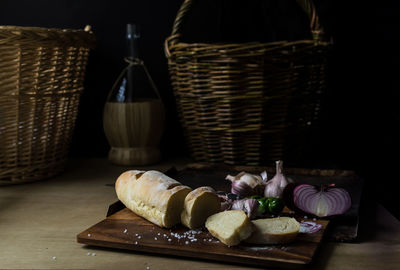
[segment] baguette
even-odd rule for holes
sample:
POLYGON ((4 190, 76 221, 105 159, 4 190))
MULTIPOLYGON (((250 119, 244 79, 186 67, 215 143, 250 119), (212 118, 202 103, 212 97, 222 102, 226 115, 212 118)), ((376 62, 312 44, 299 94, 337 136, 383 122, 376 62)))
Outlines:
POLYGON ((241 210, 230 210, 226 211, 220 212, 209 217, 206 221, 206 227, 211 234, 218 239, 223 243, 229 246, 237 245, 243 240, 247 239, 252 233, 254 229, 252 224, 250 220, 245 213, 241 210))
POLYGON ((118 199, 129 209, 138 215, 161 227, 169 228, 179 223, 185 197, 192 189, 186 186, 158 171, 145 171, 131 170, 121 174, 116 181, 115 187, 118 199))
POLYGON ((204 225, 207 218, 211 215, 216 213, 220 211, 221 207, 220 199, 213 188, 207 186, 203 187, 200 187, 190 192, 186 197, 184 203, 184 208, 181 214, 181 223, 190 229, 194 229, 200 227, 204 225))
POLYGON ((286 217, 280 217, 276 218, 272 218, 253 220, 252 222, 255 229, 253 233, 245 242, 257 244, 280 244, 292 242, 296 237, 298 233, 300 228, 300 224, 294 218, 286 217))

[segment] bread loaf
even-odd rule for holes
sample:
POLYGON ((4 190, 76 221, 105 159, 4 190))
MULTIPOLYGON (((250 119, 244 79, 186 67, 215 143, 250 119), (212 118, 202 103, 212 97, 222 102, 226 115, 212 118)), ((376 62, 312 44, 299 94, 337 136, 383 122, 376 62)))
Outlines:
POLYGON ((181 220, 182 224, 191 229, 195 229, 204 225, 207 218, 211 215, 216 213, 220 211, 221 207, 220 199, 213 188, 205 186, 206 187, 200 187, 190 192, 186 197, 184 203, 184 208, 181 214, 181 220))
POLYGON ((186 186, 158 171, 145 171, 131 170, 120 175, 116 182, 115 188, 119 200, 128 208, 138 215, 161 227, 169 228, 180 222, 181 213, 183 209, 184 200, 186 196, 192 189, 186 186))
POLYGON ((226 211, 220 212, 209 217, 206 221, 206 227, 211 234, 218 239, 223 243, 229 246, 237 245, 243 240, 248 238, 252 233, 254 229, 252 224, 250 220, 244 212, 240 210, 230 210, 226 211))
POLYGON ((279 244, 291 242, 295 239, 298 233, 300 228, 300 224, 294 218, 286 217, 280 217, 276 218, 272 218, 253 220, 252 222, 255 229, 253 233, 245 242, 259 244, 279 244))

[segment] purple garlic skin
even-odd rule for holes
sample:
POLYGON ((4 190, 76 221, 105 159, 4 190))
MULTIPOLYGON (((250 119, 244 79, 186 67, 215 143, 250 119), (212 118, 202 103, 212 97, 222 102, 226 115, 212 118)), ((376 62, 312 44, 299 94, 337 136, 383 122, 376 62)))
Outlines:
POLYGON ((257 200, 255 199, 241 199, 243 200, 238 200, 234 201, 231 207, 232 210, 241 210, 245 212, 250 219, 254 218, 257 214, 257 212, 259 204, 257 200))
POLYGON ((262 178, 261 176, 248 173, 245 172, 241 172, 235 176, 229 175, 226 178, 226 180, 230 180, 232 183, 231 193, 238 195, 243 198, 244 197, 254 195, 262 195, 265 187, 265 183, 262 178))
POLYGON ((269 197, 282 198, 283 191, 286 186, 294 181, 289 178, 288 178, 284 175, 282 171, 283 169, 283 161, 279 160, 280 161, 276 161, 276 173, 274 177, 271 180, 267 181, 265 187, 264 191, 264 195, 265 197, 269 197))

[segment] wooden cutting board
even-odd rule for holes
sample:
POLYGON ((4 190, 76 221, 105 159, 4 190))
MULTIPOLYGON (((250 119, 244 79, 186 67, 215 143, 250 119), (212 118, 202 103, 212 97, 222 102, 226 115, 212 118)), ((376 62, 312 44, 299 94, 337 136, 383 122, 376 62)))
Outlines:
POLYGON ((299 233, 295 242, 289 244, 279 245, 269 245, 267 246, 241 243, 239 246, 229 247, 220 242, 204 229, 202 230, 190 230, 181 225, 179 225, 171 229, 163 229, 136 215, 127 208, 124 208, 84 231, 77 236, 77 241, 83 244, 136 251, 201 259, 258 266, 286 268, 291 269, 300 269, 306 266, 310 263, 320 244, 325 230, 329 222, 326 220, 313 221, 319 223, 324 227, 319 231, 311 234, 299 233))
MULTIPOLYGON (((232 263, 237 263, 256 266, 284 268, 291 269, 301 269, 311 263, 323 238, 336 241, 354 242, 357 236, 358 216, 363 181, 353 171, 299 169, 286 167, 285 171, 295 182, 313 184, 329 184, 333 183, 348 190, 352 198, 352 206, 350 210, 339 218, 329 219, 318 219, 314 221, 323 226, 321 230, 312 234, 306 234, 300 233, 295 241, 291 244, 262 246, 242 243, 238 246, 228 247, 214 238, 205 230, 195 233, 188 234, 189 230, 181 225, 168 229, 161 228, 136 215, 118 202, 110 206, 106 219, 84 231, 77 236, 77 241, 83 244, 158 254, 170 255, 232 263)), ((265 170, 272 176, 275 172, 274 168, 233 166, 201 164, 188 164, 186 169, 178 171, 173 168, 164 173, 180 182, 193 188, 208 185, 213 187, 217 190, 229 191, 231 185, 225 179, 227 174, 236 174, 241 171, 259 173, 265 170)), ((310 220, 303 216, 295 215, 299 221, 310 220)))

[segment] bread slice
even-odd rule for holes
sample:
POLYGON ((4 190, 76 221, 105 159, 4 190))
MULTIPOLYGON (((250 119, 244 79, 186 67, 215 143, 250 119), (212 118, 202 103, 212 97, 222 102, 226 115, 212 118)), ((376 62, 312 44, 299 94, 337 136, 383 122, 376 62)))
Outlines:
POLYGON ((279 244, 292 242, 296 237, 300 229, 300 225, 295 218, 285 217, 280 217, 276 218, 258 219, 252 221, 255 229, 252 235, 245 241, 249 243, 262 244, 279 244))
POLYGON ((184 208, 181 214, 181 220, 182 224, 191 229, 195 229, 204 225, 207 218, 211 215, 216 213, 220 211, 221 207, 220 199, 213 188, 206 186, 204 187, 200 187, 190 192, 186 197, 184 203, 184 208))
POLYGON ((115 188, 119 200, 128 208, 138 215, 161 227, 169 228, 179 223, 182 210, 183 210, 184 200, 186 196, 192 189, 186 186, 158 171, 145 171, 131 170, 120 175, 116 182, 115 188))
POLYGON ((226 211, 220 212, 209 217, 206 221, 206 227, 211 234, 218 239, 223 243, 229 246, 237 245, 243 240, 249 237, 252 233, 254 229, 252 224, 250 220, 245 213, 241 210, 230 210, 226 211))

